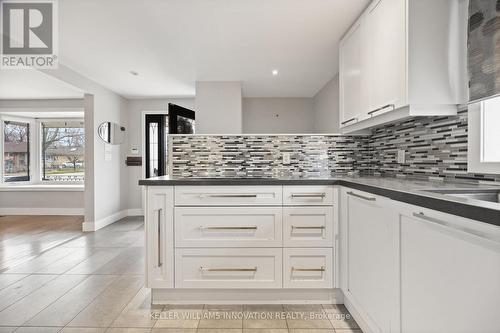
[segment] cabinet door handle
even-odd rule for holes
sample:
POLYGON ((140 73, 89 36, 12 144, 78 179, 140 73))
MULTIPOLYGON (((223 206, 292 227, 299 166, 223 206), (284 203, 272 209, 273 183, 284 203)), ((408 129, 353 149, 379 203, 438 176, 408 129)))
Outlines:
POLYGON ((204 266, 200 267, 200 271, 205 272, 233 272, 231 271, 238 272, 255 272, 257 271, 257 267, 249 268, 213 268, 203 267, 204 266))
POLYGON ((390 107, 394 110, 395 108, 395 104, 388 104, 373 110, 367 113, 369 115, 371 115, 375 113, 383 110, 390 107))
POLYGON ((358 194, 351 191, 347 192, 347 194, 355 197, 363 199, 369 201, 376 201, 376 198, 374 197, 369 197, 358 194))
POLYGON ((313 198, 318 197, 322 198, 326 197, 326 193, 292 193, 291 196, 293 198, 313 198))
POLYGON ((413 216, 426 221, 429 222, 450 228, 460 232, 468 234, 498 243, 500 243, 500 240, 490 237, 484 233, 471 229, 467 228, 459 227, 445 221, 432 217, 426 215, 422 212, 417 212, 419 213, 413 212, 413 216))
POLYGON ((320 272, 324 272, 326 267, 322 266, 319 268, 301 268, 291 267, 291 270, 294 271, 303 271, 320 272))
POLYGON ((199 194, 200 198, 204 198, 208 197, 211 198, 256 198, 257 196, 257 194, 199 194))
POLYGON ((158 243, 157 262, 157 267, 161 267, 162 266, 161 253, 162 244, 161 240, 162 236, 161 229, 161 217, 162 209, 159 209, 157 210, 158 214, 157 223, 158 231, 157 229, 158 239, 158 243))
POLYGON ((291 226, 292 231, 294 229, 322 229, 322 230, 327 228, 324 226, 291 226))
POLYGON ((256 226, 250 226, 244 227, 246 226, 240 227, 223 226, 215 227, 210 227, 200 226, 199 229, 206 230, 256 230, 259 228, 256 226))
POLYGON ((351 118, 343 122, 341 122, 341 125, 344 125, 353 121, 357 121, 359 119, 356 117, 352 117, 354 118, 351 118))

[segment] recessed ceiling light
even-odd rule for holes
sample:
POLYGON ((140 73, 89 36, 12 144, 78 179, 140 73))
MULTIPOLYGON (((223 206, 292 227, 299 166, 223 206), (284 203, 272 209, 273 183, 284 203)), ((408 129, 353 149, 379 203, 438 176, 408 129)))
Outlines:
POLYGON ((276 69, 272 70, 272 74, 273 76, 277 76, 278 75, 278 71, 279 70, 276 69))
POLYGON ((129 71, 130 74, 136 76, 140 75, 139 74, 138 72, 134 71, 129 71))

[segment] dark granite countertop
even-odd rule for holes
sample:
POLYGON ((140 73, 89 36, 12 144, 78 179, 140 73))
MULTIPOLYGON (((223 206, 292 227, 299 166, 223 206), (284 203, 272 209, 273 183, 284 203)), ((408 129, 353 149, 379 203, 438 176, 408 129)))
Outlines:
POLYGON ((170 177, 165 176, 141 180, 138 185, 151 186, 166 186, 193 185, 200 186, 223 185, 229 186, 234 185, 242 186, 249 185, 340 185, 383 196, 399 201, 476 220, 500 226, 500 203, 491 202, 461 197, 455 197, 431 191, 442 190, 465 191, 500 191, 500 186, 496 184, 487 185, 474 182, 437 181, 395 177, 365 176, 330 176, 322 177, 318 176, 298 177, 271 177, 267 178, 251 177, 246 178, 236 177, 220 177, 210 178, 206 177, 192 178, 170 177))

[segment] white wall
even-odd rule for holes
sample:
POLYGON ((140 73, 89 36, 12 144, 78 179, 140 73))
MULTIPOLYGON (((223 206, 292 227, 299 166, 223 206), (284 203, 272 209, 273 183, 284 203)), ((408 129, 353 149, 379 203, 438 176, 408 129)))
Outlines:
POLYGON ((242 103, 241 82, 213 82, 206 81, 202 82, 196 82, 196 95, 195 100, 196 120, 196 130, 197 134, 237 134, 242 133, 242 103))
POLYGON ((243 133, 253 133, 268 134, 285 133, 314 133, 314 128, 315 116, 313 108, 313 98, 243 98, 243 133))
MULTIPOLYGON (((128 155, 132 156, 131 149, 135 148, 139 149, 139 157, 142 153, 142 131, 143 111, 162 111, 166 113, 168 109, 168 103, 176 104, 193 110, 195 106, 195 98, 173 98, 171 99, 135 99, 127 101, 127 117, 128 121, 127 128, 127 135, 128 141, 124 150, 123 161, 128 155)), ((138 184, 139 179, 143 178, 142 167, 131 166, 126 168, 126 178, 124 181, 128 188, 126 201, 129 209, 141 209, 142 204, 141 199, 141 190, 138 184)), ((195 116, 198 117, 198 112, 195 116)))
POLYGON ((337 74, 333 79, 328 82, 316 95, 313 100, 313 107, 315 116, 314 133, 327 133, 331 134, 340 132, 339 129, 339 78, 337 74))
POLYGON ((86 214, 85 215, 84 230, 95 230, 115 221, 126 214, 127 204, 127 184, 123 182, 125 169, 122 150, 124 145, 111 146, 111 161, 105 161, 105 143, 97 136, 97 128, 103 121, 110 121, 126 125, 126 99, 61 64, 58 69, 46 70, 45 73, 77 87, 86 94, 85 99, 86 160, 93 159, 92 163, 86 164, 85 201, 86 214))
POLYGON ((66 191, 60 190, 56 191, 52 190, 48 191, 36 191, 30 190, 14 191, 11 190, 7 191, 0 191, 0 214, 7 215, 31 215, 35 214, 64 215, 83 215, 84 207, 84 191, 66 191))

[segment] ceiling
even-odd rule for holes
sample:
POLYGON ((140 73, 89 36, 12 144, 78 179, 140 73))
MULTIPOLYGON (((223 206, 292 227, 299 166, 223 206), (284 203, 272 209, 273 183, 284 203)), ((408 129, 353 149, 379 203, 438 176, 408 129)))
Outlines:
POLYGON ((150 0, 146 1, 128 0, 65 0, 59 2, 59 52, 60 62, 87 77, 126 97, 133 98, 138 97, 195 96, 195 81, 242 81, 244 97, 313 97, 338 71, 338 44, 341 37, 366 6, 370 0, 150 0), (271 74, 273 69, 280 71, 276 77, 271 74), (132 75, 129 71, 136 71, 138 75, 132 75))
POLYGON ((83 98, 83 92, 69 84, 37 70, 17 69, 4 70, 4 69, 0 71, 0 99, 34 99, 83 98))

